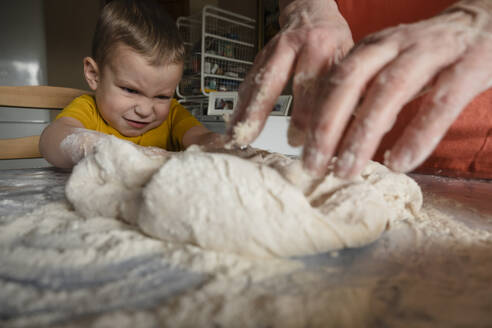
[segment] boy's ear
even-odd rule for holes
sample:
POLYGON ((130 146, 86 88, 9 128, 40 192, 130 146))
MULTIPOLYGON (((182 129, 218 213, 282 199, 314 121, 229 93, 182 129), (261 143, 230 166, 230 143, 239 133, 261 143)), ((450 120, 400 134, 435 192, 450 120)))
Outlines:
POLYGON ((99 67, 98 66, 96 62, 90 57, 85 57, 83 61, 85 78, 90 88, 94 91, 97 89, 99 83, 100 77, 99 67))

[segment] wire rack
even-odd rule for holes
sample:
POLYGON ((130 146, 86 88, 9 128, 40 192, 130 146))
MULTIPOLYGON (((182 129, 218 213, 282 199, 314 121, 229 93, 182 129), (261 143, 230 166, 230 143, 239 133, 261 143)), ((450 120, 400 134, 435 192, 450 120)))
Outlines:
POLYGON ((209 96, 211 92, 220 91, 237 91, 247 72, 251 68, 256 52, 256 20, 213 6, 207 5, 196 15, 178 18, 177 22, 178 28, 184 40, 186 48, 186 57, 183 77, 177 89, 178 97, 186 99, 209 96))

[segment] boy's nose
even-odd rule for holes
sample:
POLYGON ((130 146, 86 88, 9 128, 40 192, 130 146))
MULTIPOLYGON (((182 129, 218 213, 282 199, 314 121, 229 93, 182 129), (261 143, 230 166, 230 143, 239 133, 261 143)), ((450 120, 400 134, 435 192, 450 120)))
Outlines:
POLYGON ((136 104, 134 108, 135 112, 138 116, 143 117, 149 116, 152 112, 152 104, 142 103, 138 103, 140 104, 136 104))

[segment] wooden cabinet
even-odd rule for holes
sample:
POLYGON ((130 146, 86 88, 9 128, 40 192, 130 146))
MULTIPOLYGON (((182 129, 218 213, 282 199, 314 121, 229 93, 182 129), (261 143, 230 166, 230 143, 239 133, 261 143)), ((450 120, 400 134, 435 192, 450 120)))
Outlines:
MULTIPOLYGON (((179 17, 182 16, 188 16, 190 13, 190 9, 189 0, 157 0, 162 6, 165 11, 175 20, 179 17)), ((111 1, 112 0, 101 0, 101 7, 105 5, 107 3, 111 1)))
POLYGON ((190 13, 190 8, 189 1, 187 0, 158 0, 169 15, 170 14, 175 20, 179 17, 182 16, 188 16, 190 13))

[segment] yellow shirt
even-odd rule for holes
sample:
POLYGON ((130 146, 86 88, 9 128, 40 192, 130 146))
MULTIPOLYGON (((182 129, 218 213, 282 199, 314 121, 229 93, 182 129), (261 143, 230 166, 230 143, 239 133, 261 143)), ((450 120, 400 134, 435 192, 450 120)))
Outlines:
POLYGON ((116 136, 116 137, 130 141, 142 146, 153 146, 165 149, 169 151, 179 151, 184 150, 183 139, 184 134, 191 128, 195 126, 201 126, 201 123, 180 104, 172 98, 168 118, 159 126, 137 137, 127 137, 121 134, 115 129, 106 123, 99 113, 93 96, 87 95, 83 95, 76 98, 57 115, 56 119, 63 117, 71 117, 76 119, 82 123, 86 129, 94 130, 100 132, 116 136))

